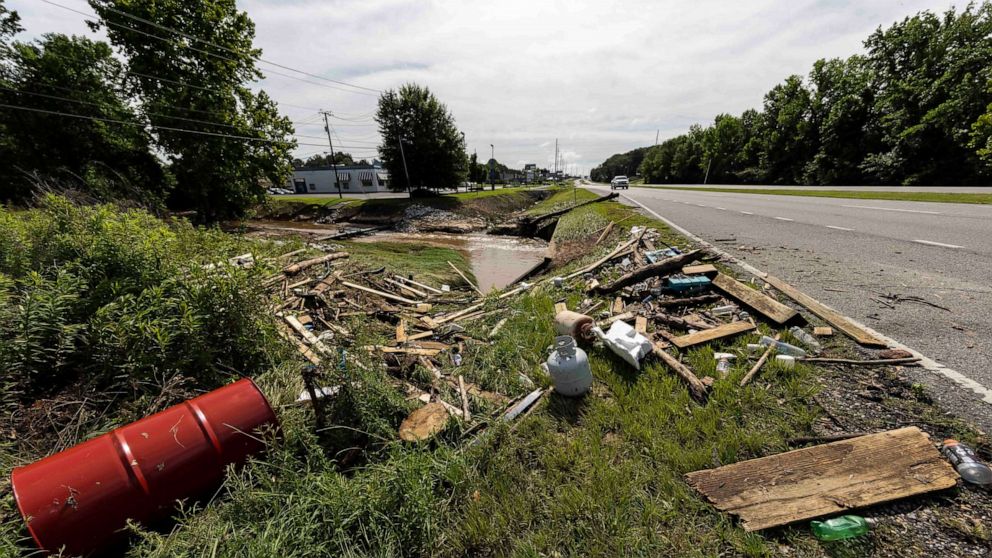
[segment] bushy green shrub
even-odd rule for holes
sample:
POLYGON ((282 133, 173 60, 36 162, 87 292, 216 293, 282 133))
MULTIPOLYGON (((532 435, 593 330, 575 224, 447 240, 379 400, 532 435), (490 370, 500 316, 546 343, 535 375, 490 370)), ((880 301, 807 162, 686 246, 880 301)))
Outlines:
POLYGON ((235 370, 251 375, 267 367, 275 335, 266 311, 257 272, 218 264, 237 254, 252 251, 260 255, 272 248, 213 230, 195 228, 182 221, 167 223, 141 210, 124 210, 108 205, 81 207, 51 195, 36 209, 17 212, 0 208, 0 345, 0 363, 7 372, 4 384, 5 400, 27 401, 77 382, 98 390, 113 385, 131 387, 136 396, 178 374, 195 380, 198 388, 217 386, 235 370))

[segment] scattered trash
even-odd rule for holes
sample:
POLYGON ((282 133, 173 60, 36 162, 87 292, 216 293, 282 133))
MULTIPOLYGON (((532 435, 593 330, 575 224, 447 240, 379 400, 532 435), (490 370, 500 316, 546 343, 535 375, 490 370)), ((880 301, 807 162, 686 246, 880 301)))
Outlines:
POLYGON ((553 281, 553 285, 557 288, 561 288, 564 284, 564 278, 562 277, 554 277, 552 281, 553 281))
POLYGON ((810 334, 798 326, 794 326, 788 331, 797 339, 811 349, 814 354, 817 354, 821 352, 822 348, 819 342, 810 334))
POLYGON ((596 338, 593 332, 594 320, 589 316, 572 311, 565 310, 560 312, 556 315, 554 324, 555 332, 559 335, 568 335, 583 341, 590 342, 596 338))
POLYGON ((834 332, 832 327, 815 327, 812 335, 819 337, 826 337, 833 336, 834 332))
POLYGON ((707 276, 698 275, 700 276, 680 277, 672 277, 668 278, 666 288, 670 291, 675 293, 686 294, 697 293, 702 291, 709 287, 711 281, 707 276))
POLYGON ((992 469, 981 461, 971 448, 953 439, 945 439, 942 446, 942 451, 964 480, 972 484, 984 486, 992 484, 992 469))
POLYGON ((543 395, 544 391, 539 388, 530 393, 521 400, 506 411, 502 416, 502 420, 507 421, 511 421, 530 407, 543 395))
POLYGON ((846 515, 823 521, 811 521, 811 530, 818 539, 824 541, 832 541, 848 539, 857 537, 867 533, 874 521, 860 516, 852 515, 846 515))
POLYGON ((612 323, 609 331, 605 333, 598 327, 593 327, 593 332, 616 354, 639 370, 641 359, 652 351, 653 347, 651 341, 637 331, 631 326, 625 322, 619 320, 612 323))
POLYGON ((749 343, 746 345, 746 349, 750 352, 757 352, 765 349, 766 347, 763 345, 759 343, 749 343))
POLYGON ((683 254, 678 248, 669 248, 663 250, 645 251, 643 254, 649 263, 653 264, 664 259, 683 254))
POLYGON ((718 509, 740 517, 745 531, 754 531, 846 512, 852 509, 950 488, 956 486, 958 475, 936 449, 927 435, 914 426, 820 445, 686 474, 687 481, 718 509))
POLYGON ((806 357, 807 354, 805 350, 795 346, 772 338, 767 336, 762 336, 760 342, 762 345, 774 347, 777 352, 796 357, 806 357))
POLYGON ((722 377, 726 377, 731 367, 731 361, 736 359, 736 355, 730 353, 716 352, 713 357, 718 361, 716 369, 721 375, 722 377))
POLYGON ((593 379, 587 355, 582 349, 577 347, 573 338, 567 335, 556 336, 554 349, 549 356, 546 363, 556 392, 562 395, 572 397, 581 395, 589 391, 593 379))
POLYGON ((727 316, 732 314, 737 311, 737 307, 733 305, 717 306, 709 311, 713 316, 727 316))
MULTIPOLYGON (((340 390, 340 386, 331 386, 329 387, 321 387, 314 391, 317 396, 317 398, 332 397, 338 394, 340 390)), ((298 402, 312 401, 311 396, 308 390, 304 389, 300 394, 296 400, 298 402)))

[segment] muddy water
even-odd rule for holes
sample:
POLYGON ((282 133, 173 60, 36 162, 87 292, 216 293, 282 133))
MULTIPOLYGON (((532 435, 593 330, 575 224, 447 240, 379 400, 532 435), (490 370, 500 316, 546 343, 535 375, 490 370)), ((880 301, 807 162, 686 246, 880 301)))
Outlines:
POLYGON ((409 233, 385 232, 366 237, 355 239, 356 242, 401 242, 425 244, 456 249, 465 254, 470 262, 479 287, 484 292, 503 287, 543 260, 547 244, 540 240, 518 237, 478 234, 457 235, 434 233, 409 233))

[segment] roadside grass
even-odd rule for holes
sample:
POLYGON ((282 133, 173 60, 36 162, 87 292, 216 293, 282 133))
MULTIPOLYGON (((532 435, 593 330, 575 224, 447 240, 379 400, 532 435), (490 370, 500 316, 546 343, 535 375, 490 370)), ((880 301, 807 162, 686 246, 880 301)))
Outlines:
POLYGON ((447 264, 448 260, 455 265, 471 279, 475 280, 471 270, 471 266, 463 253, 456 249, 401 242, 361 242, 341 241, 342 249, 350 254, 344 266, 356 270, 367 270, 387 267, 390 273, 414 277, 417 281, 435 285, 445 284, 460 285, 465 281, 447 264))
POLYGON ((831 190, 775 189, 749 188, 744 189, 730 188, 695 188, 674 186, 652 185, 638 185, 638 187, 689 191, 775 195, 876 200, 977 204, 992 204, 992 193, 986 194, 942 192, 909 192, 887 191, 855 191, 831 190))
POLYGON ((283 218, 310 211, 319 213, 325 211, 340 210, 353 217, 370 217, 380 220, 387 220, 401 216, 408 207, 417 205, 455 212, 468 216, 488 217, 510 213, 531 205, 540 196, 532 188, 517 188, 468 192, 413 198, 385 198, 349 199, 306 197, 297 198, 271 197, 266 205, 258 208, 258 213, 264 217, 283 218))

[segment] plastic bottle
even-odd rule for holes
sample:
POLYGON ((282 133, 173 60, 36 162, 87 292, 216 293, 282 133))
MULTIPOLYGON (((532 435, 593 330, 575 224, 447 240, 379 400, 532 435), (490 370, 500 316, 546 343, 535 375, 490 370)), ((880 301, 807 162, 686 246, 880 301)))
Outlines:
POLYGON ((795 367, 795 357, 788 355, 776 355, 775 360, 779 365, 786 369, 791 369, 795 367))
POLYGON ((774 346, 777 352, 784 354, 802 358, 807 356, 806 351, 793 345, 779 341, 767 336, 762 336, 759 342, 763 345, 768 346, 774 346))
POLYGON ((874 521, 855 515, 844 515, 824 521, 811 521, 811 528, 815 536, 819 539, 825 541, 832 541, 853 538, 867 533, 874 521))
POLYGON ((813 350, 814 353, 819 353, 822 348, 819 342, 810 334, 798 326, 794 326, 788 331, 797 339, 808 347, 813 350))
POLYGON ((983 486, 992 484, 992 470, 980 460, 971 448, 953 439, 948 439, 943 442, 942 451, 964 480, 970 483, 983 486))
POLYGON ((714 358, 718 361, 716 369, 722 376, 726 376, 730 370, 732 360, 736 359, 736 355, 730 353, 714 352, 714 358))
POLYGON ((712 315, 717 316, 725 316, 730 315, 737 310, 736 306, 731 305, 722 306, 716 307, 711 310, 712 315))

